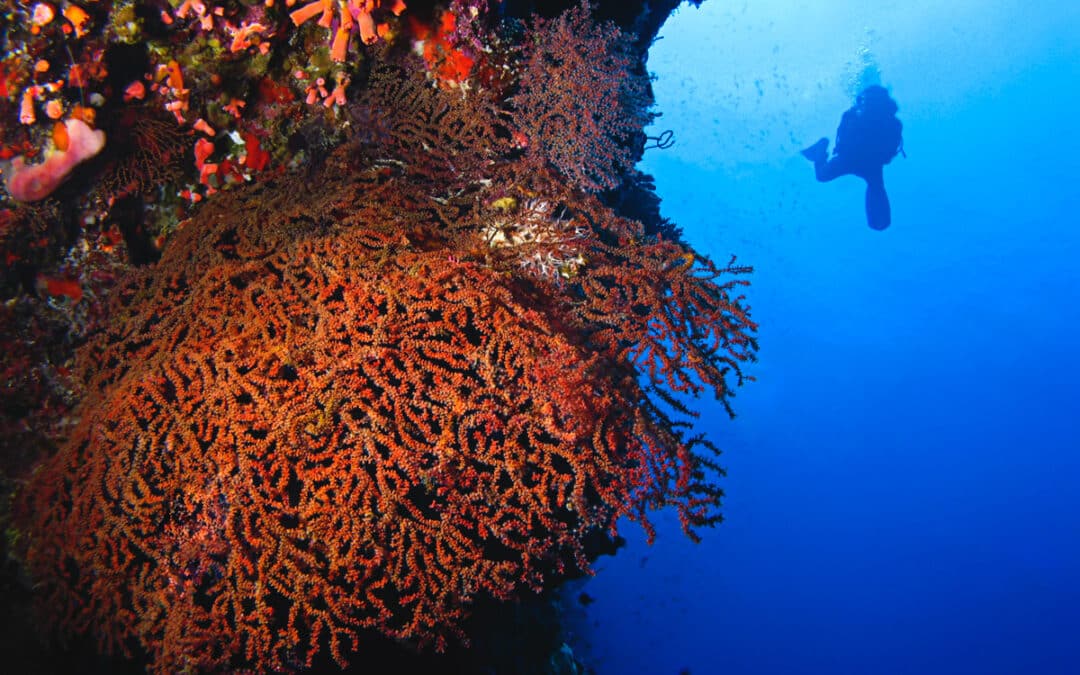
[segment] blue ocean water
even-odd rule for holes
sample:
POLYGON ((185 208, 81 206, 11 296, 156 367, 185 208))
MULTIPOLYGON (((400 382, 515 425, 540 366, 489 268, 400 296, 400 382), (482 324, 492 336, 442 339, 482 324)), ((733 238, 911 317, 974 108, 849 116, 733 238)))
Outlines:
POLYGON ((712 401, 701 401, 702 427, 725 450, 726 521, 696 546, 682 536, 672 514, 661 514, 658 541, 650 548, 632 523, 622 528, 630 543, 615 558, 603 558, 582 590, 595 601, 574 611, 574 646, 604 675, 625 673, 762 674, 1080 674, 1080 358, 1076 346, 1080 312, 1080 3, 999 0, 799 3, 784 0, 708 1, 699 10, 685 5, 666 25, 649 55, 660 117, 655 130, 673 129, 676 146, 647 152, 643 170, 655 175, 665 214, 683 227, 687 241, 723 262, 733 253, 755 268, 749 295, 761 340, 760 362, 750 370, 759 379, 738 392, 734 422, 712 401), (885 167, 894 225, 880 233, 865 226, 862 181, 851 177, 820 185, 797 150, 834 131, 859 86, 885 84, 899 103, 908 156, 885 167))

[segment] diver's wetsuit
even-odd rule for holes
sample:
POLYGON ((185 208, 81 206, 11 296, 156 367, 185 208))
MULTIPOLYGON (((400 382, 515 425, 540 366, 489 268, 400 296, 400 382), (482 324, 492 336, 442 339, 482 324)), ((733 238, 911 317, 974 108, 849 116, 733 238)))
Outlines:
POLYGON ((855 175, 867 182, 865 205, 868 225, 875 230, 883 230, 891 224, 891 209, 884 184, 883 168, 901 149, 902 125, 892 112, 885 114, 856 106, 845 112, 837 131, 836 145, 831 160, 827 152, 827 139, 823 139, 802 153, 814 162, 815 174, 818 181, 826 182, 845 175, 855 175))

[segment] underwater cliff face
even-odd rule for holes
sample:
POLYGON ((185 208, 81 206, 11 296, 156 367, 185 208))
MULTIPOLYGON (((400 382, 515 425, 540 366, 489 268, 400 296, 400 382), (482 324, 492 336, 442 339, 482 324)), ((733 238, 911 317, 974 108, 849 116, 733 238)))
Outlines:
POLYGON ((819 3, 800 12, 792 2, 705 3, 700 11, 680 8, 649 55, 662 129, 674 129, 675 147, 645 154, 644 169, 655 176, 665 212, 715 255, 733 250, 756 269, 752 308, 762 327, 758 381, 736 399, 739 416, 724 447, 725 524, 699 546, 683 545, 660 524, 656 547, 633 541, 589 582, 580 636, 598 672, 785 673, 1073 673, 1080 654, 1074 637, 1080 593, 1080 481, 1075 386, 1080 370, 1072 339, 1078 325, 1078 192, 1060 177, 1077 175, 1080 149, 1072 126, 1059 112, 1076 109, 1080 20, 1073 3, 819 3), (855 178, 819 185, 798 150, 834 132, 859 80, 871 67, 899 102, 908 156, 884 169, 895 222, 886 233, 872 232, 863 221, 863 184, 855 178), (704 63, 692 72, 683 67, 689 55, 704 63))
POLYGON ((651 537, 650 513, 671 507, 689 538, 721 520, 716 443, 695 433, 687 401, 703 392, 726 404, 758 350, 745 296, 749 268, 699 255, 657 211, 648 177, 634 171, 652 115, 643 44, 604 16, 646 31, 663 17, 589 5, 533 7, 537 15, 510 16, 497 4, 461 1, 442 6, 353 0, 283 9, 262 5, 102 5, 91 10, 18 9, 30 22, 10 34, 10 67, 24 76, 24 49, 43 56, 74 47, 66 81, 93 101, 70 121, 42 130, 35 115, 64 117, 73 92, 20 80, 23 104, 8 146, 50 157, 40 164, 12 163, 6 212, 21 226, 40 219, 52 250, 29 255, 24 230, 8 230, 7 252, 36 277, 32 294, 14 274, 4 284, 24 315, 4 327, 6 338, 26 348, 3 364, 13 382, 48 372, 50 386, 25 391, 19 418, 29 450, 9 475, 20 477, 9 514, 11 548, 44 636, 80 642, 154 672, 299 671, 328 665, 376 669, 372 651, 453 671, 498 669, 523 657, 547 671, 578 667, 541 616, 521 623, 544 633, 503 637, 514 616, 542 612, 551 591, 618 544, 619 519, 631 518, 651 537), (72 170, 79 139, 64 134, 95 125, 100 144, 72 170), (63 337, 54 354, 35 349, 39 319, 63 337), (62 231, 76 240, 61 264, 55 261, 62 231), (527 656, 505 653, 507 643, 533 643, 527 656), (32 177, 40 190, 15 189, 32 177))

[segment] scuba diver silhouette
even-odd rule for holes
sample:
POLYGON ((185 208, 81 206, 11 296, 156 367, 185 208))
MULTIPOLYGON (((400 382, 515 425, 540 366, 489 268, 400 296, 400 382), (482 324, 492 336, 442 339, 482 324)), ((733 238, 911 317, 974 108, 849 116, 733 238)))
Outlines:
POLYGON ((878 85, 870 85, 858 95, 855 105, 844 113, 837 131, 833 157, 828 157, 828 138, 822 138, 813 145, 801 151, 802 155, 813 162, 817 181, 826 182, 845 175, 856 175, 867 182, 865 209, 869 228, 882 231, 891 224, 891 210, 884 184, 883 169, 898 153, 903 153, 902 124, 896 116, 898 107, 885 88, 878 85))

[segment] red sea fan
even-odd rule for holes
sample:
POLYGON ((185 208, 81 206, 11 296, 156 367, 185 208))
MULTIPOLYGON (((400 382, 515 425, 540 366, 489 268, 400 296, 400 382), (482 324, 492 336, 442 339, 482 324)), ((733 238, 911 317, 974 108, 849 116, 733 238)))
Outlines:
MULTIPOLYGON (((709 391, 726 403, 757 349, 736 266, 718 267, 683 244, 646 235, 643 224, 619 216, 584 189, 614 183, 630 158, 623 144, 643 120, 590 113, 588 125, 567 130, 538 123, 526 158, 508 144, 498 107, 478 94, 394 84, 392 69, 373 75, 367 113, 382 126, 329 156, 313 175, 266 181, 215 196, 174 236, 156 265, 131 272, 107 305, 110 324, 80 350, 75 374, 86 387, 79 425, 56 455, 43 463, 16 500, 20 552, 40 593, 40 608, 62 633, 91 634, 105 650, 146 653, 152 672, 288 671, 303 668, 325 651, 344 664, 366 631, 439 648, 464 634, 471 604, 481 596, 505 600, 550 587, 589 564, 588 541, 611 535, 622 515, 647 523, 648 510, 672 505, 688 534, 720 520, 713 445, 683 432, 688 414, 679 397, 709 391), (567 185, 573 162, 559 144, 581 132, 591 165, 567 185), (523 265, 537 254, 553 271, 523 265)), ((615 29, 591 28, 583 9, 544 25, 568 42, 573 28, 594 48, 611 49, 615 29)), ((614 82, 617 60, 599 64, 610 95, 634 98, 635 86, 614 82)), ((524 85, 514 115, 535 92, 524 85)))
POLYGON ((571 9, 554 19, 537 19, 531 26, 524 44, 519 91, 512 99, 514 124, 527 154, 533 161, 550 164, 577 188, 594 192, 616 187, 623 176, 636 162, 644 139, 643 128, 653 119, 648 110, 648 83, 642 67, 636 63, 628 37, 612 24, 595 24, 590 17, 590 7, 586 4, 571 9))
MULTIPOLYGON (((63 629, 96 634, 105 649, 146 649, 156 672, 233 669, 247 663, 261 670, 290 669, 310 661, 325 645, 342 664, 362 629, 436 645, 456 633, 478 594, 505 599, 547 587, 570 571, 587 569, 586 536, 614 530, 617 518, 667 503, 681 506, 688 528, 709 522, 719 492, 700 488, 701 460, 647 408, 628 361, 604 346, 603 329, 589 339, 563 307, 536 298, 511 274, 463 259, 467 252, 450 248, 419 250, 408 244, 413 217, 397 208, 404 186, 376 171, 368 183, 323 185, 329 203, 296 203, 297 190, 271 186, 213 202, 177 236, 154 269, 137 272, 118 292, 110 309, 115 323, 81 353, 80 370, 90 389, 81 423, 66 446, 38 472, 21 502, 27 564, 48 591, 46 606, 63 629), (333 223, 320 214, 351 205, 349 223, 333 223)), ((594 317, 631 336, 649 327, 611 313, 601 298, 594 317)), ((661 362, 668 371, 694 364, 661 362)))

